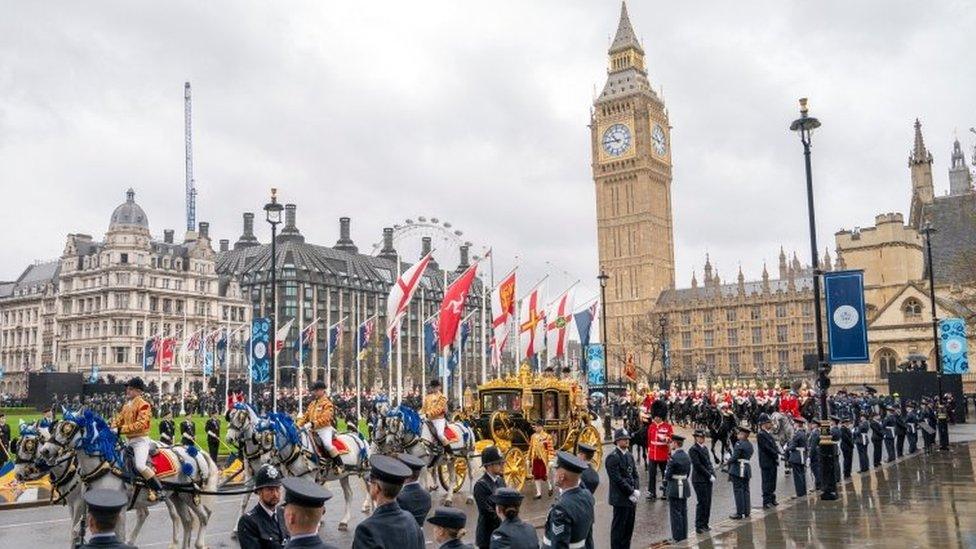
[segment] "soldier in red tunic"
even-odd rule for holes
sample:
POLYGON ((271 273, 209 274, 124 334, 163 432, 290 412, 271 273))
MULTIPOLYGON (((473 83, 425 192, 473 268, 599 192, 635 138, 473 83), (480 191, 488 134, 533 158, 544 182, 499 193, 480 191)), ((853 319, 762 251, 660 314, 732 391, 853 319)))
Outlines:
POLYGON ((666 407, 660 399, 654 403, 659 405, 652 410, 653 420, 647 431, 649 478, 647 500, 651 501, 657 499, 656 490, 656 482, 658 469, 662 476, 662 490, 664 492, 663 477, 670 455, 669 445, 673 434, 673 426, 664 420, 667 414, 666 407))

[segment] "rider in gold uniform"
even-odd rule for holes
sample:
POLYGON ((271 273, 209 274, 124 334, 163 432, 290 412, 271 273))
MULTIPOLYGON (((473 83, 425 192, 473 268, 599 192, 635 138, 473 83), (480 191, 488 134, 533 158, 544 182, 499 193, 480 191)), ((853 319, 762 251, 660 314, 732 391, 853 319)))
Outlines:
POLYGON ((137 473, 144 478, 149 489, 148 499, 153 502, 163 489, 153 470, 147 463, 151 443, 148 437, 152 414, 151 405, 142 396, 147 387, 140 377, 134 377, 127 382, 125 386, 127 401, 122 407, 120 412, 112 421, 111 426, 118 429, 119 433, 127 438, 127 446, 133 449, 133 465, 137 473))
POLYGON ((430 387, 429 392, 425 398, 420 412, 433 424, 436 436, 443 446, 449 446, 444 433, 446 424, 447 402, 447 398, 441 391, 441 384, 439 380, 435 379, 430 382, 430 387))
POLYGON ((333 444, 334 428, 333 424, 334 412, 334 406, 331 400, 325 393, 326 386, 324 382, 319 381, 312 385, 312 393, 315 398, 308 406, 303 415, 298 418, 297 425, 301 427, 310 424, 312 428, 320 439, 323 446, 333 460, 337 460, 338 454, 333 444))

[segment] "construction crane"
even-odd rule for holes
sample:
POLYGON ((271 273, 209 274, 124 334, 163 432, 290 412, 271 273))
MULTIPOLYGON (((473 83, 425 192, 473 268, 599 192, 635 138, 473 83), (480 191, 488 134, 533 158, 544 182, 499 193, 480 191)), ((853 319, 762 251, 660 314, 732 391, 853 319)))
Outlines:
POLYGON ((185 181, 186 203, 186 227, 188 231, 194 231, 196 224, 196 208, 195 199, 196 195, 195 182, 193 176, 192 143, 191 114, 191 87, 189 82, 185 82, 184 90, 185 108, 185 181))

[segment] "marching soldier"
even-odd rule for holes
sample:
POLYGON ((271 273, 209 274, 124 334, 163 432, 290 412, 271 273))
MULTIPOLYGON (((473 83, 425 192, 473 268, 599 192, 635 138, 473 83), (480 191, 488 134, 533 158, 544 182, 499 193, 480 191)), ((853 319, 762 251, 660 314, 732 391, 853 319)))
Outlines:
POLYGON ((883 439, 887 457, 886 462, 892 462, 896 460, 895 435, 897 428, 897 420, 894 408, 889 406, 885 408, 887 413, 882 423, 884 430, 883 439))
POLYGON ((859 464, 859 472, 863 473, 869 470, 870 466, 868 451, 868 445, 870 438, 870 422, 867 418, 863 417, 858 422, 854 433, 855 437, 855 446, 858 454, 859 464))
POLYGON ((796 431, 793 437, 788 444, 785 450, 787 461, 791 467, 793 480, 796 493, 796 497, 802 497, 807 495, 806 463, 809 437, 806 431, 806 421, 801 415, 794 419, 796 426, 796 431))
POLYGON ((411 475, 405 482, 396 499, 401 508, 413 515, 418 525, 422 527, 432 506, 432 499, 429 492, 420 485, 419 477, 425 465, 424 460, 410 454, 400 453, 396 457, 411 469, 411 475))
POLYGON ((820 431, 820 420, 812 417, 809 421, 810 429, 809 427, 807 446, 809 455, 808 466, 810 471, 814 478, 815 489, 819 491, 822 487, 821 480, 821 472, 820 431))
POLYGON ((918 448, 918 431, 919 417, 915 410, 914 404, 910 403, 907 406, 907 412, 905 418, 906 433, 908 442, 908 450, 909 454, 913 454, 917 452, 918 448))
POLYGON ((671 437, 671 454, 665 472, 664 479, 667 490, 672 538, 675 542, 679 542, 687 538, 687 501, 690 491, 688 477, 691 471, 691 463, 690 458, 683 448, 684 437, 676 434, 671 437))
POLYGON ((96 489, 85 492, 83 498, 87 506, 87 527, 91 533, 88 543, 81 545, 81 549, 92 549, 96 548, 111 549, 135 549, 134 546, 125 544, 117 538, 115 531, 122 510, 128 502, 127 498, 124 493, 113 490, 96 489))
POLYGON ((373 514, 356 526, 352 549, 423 549, 425 544, 423 532, 411 514, 400 508, 395 499, 402 487, 405 480, 411 476, 411 468, 390 456, 374 455, 370 460, 369 495, 375 506, 373 514))
POLYGON ((217 410, 211 411, 211 416, 205 424, 205 430, 207 437, 208 450, 209 454, 215 463, 217 462, 220 442, 220 423, 217 410))
POLYGON ((185 446, 196 445, 195 436, 195 425, 189 412, 184 417, 184 418, 180 425, 181 439, 181 444, 185 446))
POLYGON ((334 546, 326 544, 321 540, 318 532, 324 509, 325 502, 333 496, 330 491, 310 480, 299 477, 290 477, 282 481, 285 491, 285 500, 284 513, 285 525, 291 537, 285 545, 285 549, 305 548, 318 549, 338 549, 334 546))
POLYGON ((895 432, 895 440, 896 456, 900 458, 904 453, 904 448, 907 431, 907 427, 904 415, 901 408, 894 408, 895 432))
MULTIPOLYGON (((595 492, 599 485, 600 481, 598 472, 592 466, 585 469, 580 477, 584 487, 588 489, 595 497, 595 492)), ((577 457, 589 463, 591 463, 596 451, 594 447, 584 443, 578 443, 577 448, 577 457)))
POLYGON ((0 466, 6 463, 9 458, 8 451, 10 451, 11 433, 10 426, 7 424, 5 414, 0 411, 0 466))
POLYGON ((308 406, 303 415, 298 418, 297 425, 301 426, 310 425, 336 467, 341 467, 340 457, 333 444, 334 428, 333 424, 334 414, 334 406, 331 400, 326 394, 326 384, 320 380, 313 384, 311 389, 314 399, 308 406))
POLYGON ((449 442, 445 436, 446 419, 447 409, 447 398, 441 391, 441 382, 437 379, 433 379, 429 385, 429 390, 421 409, 421 414, 425 416, 432 424, 435 431, 435 435, 445 449, 449 450, 449 442))
POLYGON ((871 435, 873 458, 873 466, 876 468, 881 466, 882 460, 882 446, 885 430, 882 424, 879 420, 877 412, 871 412, 871 418, 869 424, 871 431, 871 435))
POLYGON ((854 437, 852 429, 852 420, 850 415, 846 415, 841 418, 840 437, 840 449, 843 460, 843 478, 850 478, 853 464, 854 437))
MULTIPOLYGON (((647 500, 651 501, 657 499, 656 488, 658 469, 663 476, 669 456, 669 443, 674 429, 668 422, 664 421, 665 407, 661 401, 656 401, 652 404, 653 414, 653 421, 648 427, 647 435, 648 451, 648 466, 649 476, 647 500), (654 408, 657 404, 661 408, 654 408)), ((665 488, 662 482, 662 490, 665 488)))
POLYGON ((479 515, 476 530, 476 546, 482 549, 488 548, 490 545, 492 532, 499 527, 501 521, 495 511, 495 503, 493 499, 493 494, 497 489, 505 487, 505 482, 501 475, 504 468, 504 459, 496 446, 486 446, 481 453, 481 461, 486 473, 473 486, 473 494, 479 515))
POLYGON ((549 511, 546 522, 543 546, 547 548, 564 549, 582 547, 593 549, 590 538, 594 516, 594 498, 590 492, 580 487, 580 475, 589 465, 575 456, 560 450, 557 454, 555 481, 562 493, 555 501, 549 511))
POLYGON ((524 496, 515 489, 505 487, 497 489, 494 496, 496 513, 502 521, 500 526, 491 534, 490 549, 539 549, 539 544, 537 534, 531 524, 526 523, 519 518, 519 512, 524 496))
POLYGON ((692 467, 692 483, 696 496, 696 508, 695 523, 696 533, 702 533, 710 530, 709 525, 713 485, 715 478, 709 450, 705 445, 706 433, 700 429, 696 429, 693 434, 695 442, 688 451, 692 467))
POLYGON ((610 535, 610 549, 629 549, 635 522, 636 504, 640 497, 639 484, 639 478, 635 461, 629 449, 630 436, 626 429, 617 429, 614 434, 614 448, 605 459, 605 464, 609 480, 609 494, 608 501, 613 510, 610 535))
POLYGON ((937 415, 928 399, 923 399, 921 417, 921 423, 924 423, 922 430, 923 441, 925 450, 927 451, 934 447, 936 439, 937 415))
POLYGON ((733 448, 728 470, 729 478, 732 483, 735 506, 735 513, 728 518, 736 520, 749 517, 751 513, 751 503, 749 483, 751 476, 751 467, 750 460, 754 452, 753 447, 748 438, 751 431, 748 427, 740 426, 737 435, 738 439, 733 448))
POLYGON ((767 414, 763 413, 758 418, 760 429, 757 435, 757 442, 759 453, 759 464, 761 473, 762 499, 764 509, 776 506, 776 484, 780 450, 779 445, 769 431, 772 425, 772 421, 767 414))
POLYGON ((281 498, 282 477, 278 469, 269 464, 265 464, 254 474, 254 486, 253 491, 258 497, 258 503, 247 513, 241 516, 236 526, 237 538, 241 549, 282 549, 288 534, 284 527, 285 521, 282 508, 278 508, 281 498))
POLYGON ((542 496, 542 486, 545 481, 548 487, 548 494, 552 496, 552 488, 548 475, 548 467, 554 453, 552 436, 544 430, 544 421, 538 418, 533 425, 534 433, 530 436, 529 447, 529 459, 536 492, 535 499, 540 499, 542 496))
POLYGON ((175 432, 175 424, 172 418, 172 413, 167 410, 159 424, 160 441, 164 444, 172 446, 175 432))
POLYGON ((143 477, 149 489, 147 496, 148 501, 155 501, 163 489, 152 468, 147 463, 151 443, 148 437, 152 414, 150 404, 141 396, 147 387, 140 377, 133 377, 125 385, 127 401, 122 407, 120 412, 113 420, 111 426, 127 438, 127 446, 133 450, 133 465, 137 473, 143 477))

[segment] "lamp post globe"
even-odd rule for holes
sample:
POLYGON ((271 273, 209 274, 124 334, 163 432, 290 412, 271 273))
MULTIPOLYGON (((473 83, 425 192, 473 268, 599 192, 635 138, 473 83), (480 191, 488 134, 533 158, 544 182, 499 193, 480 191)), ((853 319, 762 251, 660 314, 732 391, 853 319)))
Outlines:
POLYGON ((270 366, 272 373, 273 412, 277 412, 278 384, 278 371, 276 361, 277 342, 276 338, 277 330, 277 305, 276 301, 277 287, 276 246, 277 227, 282 221, 283 206, 278 202, 276 197, 277 189, 271 188, 271 201, 264 206, 267 221, 271 226, 272 233, 271 244, 270 287, 271 293, 269 301, 271 312, 269 319, 271 324, 272 344, 270 355, 270 366))

